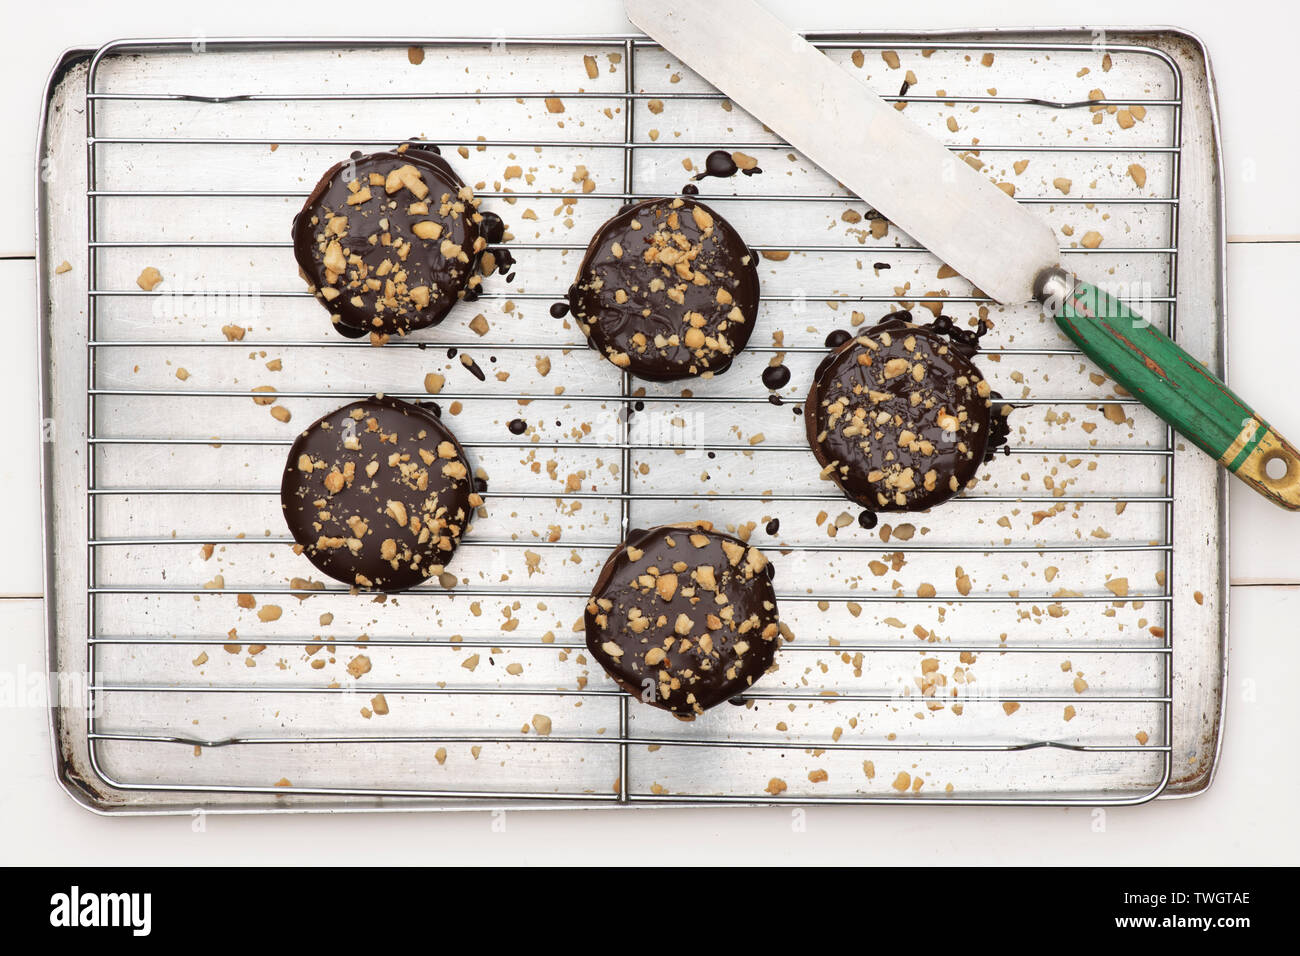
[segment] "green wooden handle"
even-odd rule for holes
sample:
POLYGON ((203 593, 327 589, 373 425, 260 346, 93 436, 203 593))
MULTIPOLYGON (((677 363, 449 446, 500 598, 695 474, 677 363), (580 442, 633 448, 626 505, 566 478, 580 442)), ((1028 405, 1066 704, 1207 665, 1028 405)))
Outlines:
POLYGON ((1076 280, 1071 291, 1061 299, 1056 318, 1063 331, 1112 378, 1186 437, 1276 504, 1292 510, 1300 510, 1300 454, 1219 379, 1164 334, 1114 297, 1087 283, 1076 280), (1270 463, 1281 460, 1286 472, 1270 478, 1268 471, 1283 472, 1282 467, 1270 463))

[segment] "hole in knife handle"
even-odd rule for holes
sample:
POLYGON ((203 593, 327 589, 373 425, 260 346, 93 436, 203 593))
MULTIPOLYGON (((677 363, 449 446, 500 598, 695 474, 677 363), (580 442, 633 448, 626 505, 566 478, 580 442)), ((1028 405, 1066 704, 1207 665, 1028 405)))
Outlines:
POLYGON ((1272 481, 1279 482, 1287 478, 1291 470, 1291 464, 1284 455, 1277 453, 1266 457, 1263 469, 1266 477, 1272 481))
POLYGON ((1259 447, 1236 469, 1237 475, 1276 504, 1291 511, 1300 511, 1300 451, 1275 432, 1269 429, 1260 441, 1259 447))

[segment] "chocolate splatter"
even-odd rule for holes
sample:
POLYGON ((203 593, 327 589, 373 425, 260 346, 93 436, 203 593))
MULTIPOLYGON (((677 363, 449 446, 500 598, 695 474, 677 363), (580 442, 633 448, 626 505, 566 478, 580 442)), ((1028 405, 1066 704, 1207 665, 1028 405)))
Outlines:
POLYGON ((730 178, 738 172, 739 168, 729 152, 725 150, 716 150, 707 155, 704 171, 696 174, 693 179, 698 181, 708 177, 725 178, 730 178))
POLYGON ((775 390, 785 387, 791 379, 791 370, 783 364, 765 367, 761 377, 764 386, 771 390, 775 390))
MULTIPOLYGON (((983 319, 978 320, 976 329, 959 329, 949 316, 939 315, 927 327, 937 334, 947 336, 957 350, 968 358, 973 356, 980 350, 980 340, 989 330, 989 323, 983 319)), ((910 320, 910 312, 898 312, 891 315, 895 317, 907 316, 910 320)))
MULTIPOLYGON (((747 176, 760 174, 764 171, 757 165, 742 169, 733 158, 733 154, 725 150, 715 150, 706 157, 705 168, 692 177, 695 182, 708 178, 731 178, 739 172, 747 176)), ((698 188, 689 183, 683 190, 683 194, 692 195, 698 194, 698 188)))

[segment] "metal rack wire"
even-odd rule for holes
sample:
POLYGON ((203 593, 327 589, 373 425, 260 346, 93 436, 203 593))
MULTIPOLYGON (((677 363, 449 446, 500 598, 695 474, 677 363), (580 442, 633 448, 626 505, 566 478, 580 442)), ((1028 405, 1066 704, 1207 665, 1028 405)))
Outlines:
MULTIPOLYGON (((121 281, 140 253, 213 256, 214 271, 233 272, 241 255, 287 257, 288 241, 238 235, 249 210, 287 222, 317 168, 296 169, 303 188, 205 188, 185 180, 217 165, 239 167, 243 148, 359 149, 393 142, 367 135, 204 134, 210 110, 327 104, 348 124, 359 106, 563 102, 617 105, 607 140, 542 115, 538 134, 437 137, 442 148, 581 152, 608 184, 592 191, 478 189, 508 220, 515 203, 568 201, 598 207, 662 195, 666 163, 721 147, 778 155, 789 147, 758 129, 712 139, 648 135, 646 103, 716 107, 723 97, 695 83, 652 76, 667 56, 643 37, 497 41, 449 39, 423 46, 473 62, 501 42, 538 66, 532 88, 386 90, 346 71, 340 92, 308 92, 273 72, 255 94, 228 80, 219 93, 151 87, 184 74, 166 65, 185 45, 158 41, 111 43, 94 57, 87 90, 87 576, 90 757, 104 778, 121 789, 282 795, 259 752, 275 752, 298 794, 606 804, 695 803, 1135 803, 1157 796, 1171 776, 1174 435, 1129 398, 1111 393, 1051 394, 1076 350, 1037 331, 1036 315, 1000 315, 988 359, 1048 363, 1047 392, 1014 397, 1030 413, 1086 414, 1113 405, 1133 417, 1129 443, 1053 442, 1045 425, 1008 451, 1019 460, 1111 462, 1126 491, 988 492, 988 481, 933 516, 896 516, 941 527, 924 542, 846 530, 832 541, 822 528, 756 540, 782 567, 808 565, 827 577, 777 576, 778 595, 800 638, 782 651, 782 680, 769 677, 727 713, 682 726, 645 712, 596 672, 580 680, 581 640, 469 629, 468 604, 493 599, 580 608, 596 567, 630 528, 673 517, 785 511, 787 528, 848 503, 798 480, 807 449, 788 426, 772 441, 727 440, 741 419, 769 412, 769 396, 739 368, 686 394, 609 371, 571 329, 469 339, 454 314, 442 328, 375 349, 334 336, 287 271, 250 259, 260 302, 302 310, 302 334, 229 341, 193 324, 153 329, 137 308, 156 296, 121 281), (449 348, 504 355, 542 353, 580 367, 591 388, 451 388, 436 396, 489 416, 534 403, 597 420, 596 438, 500 437, 499 422, 452 422, 472 456, 494 461, 488 511, 535 510, 468 537, 456 561, 470 568, 450 595, 429 586, 401 596, 369 625, 391 635, 313 634, 298 614, 289 631, 224 636, 209 603, 239 594, 310 598, 344 618, 370 599, 331 584, 308 592, 288 575, 310 575, 283 533, 223 530, 219 523, 249 507, 258 519, 275 514, 277 462, 300 423, 270 435, 231 370, 240 354, 300 350, 308 370, 274 396, 321 412, 374 389, 420 401, 418 379, 368 378, 390 355, 420 359, 449 348), (277 653, 313 645, 392 653, 393 674, 373 681, 313 680, 313 671, 282 659, 281 677, 252 666, 197 672, 174 655, 250 643, 277 653), (897 553, 909 561, 980 560, 1009 584, 972 593, 836 582, 826 569, 897 553), (658 454, 689 450, 648 441, 632 421, 647 406, 701 416, 691 453, 764 462, 709 483, 637 472, 658 454), (1009 586, 1032 557, 1097 571, 1101 555, 1131 576, 1154 570, 1160 588, 1057 590, 1009 586), (949 698, 911 685, 907 657, 993 659, 992 689, 949 698), (227 203, 226 233, 142 238, 135 224, 157 214, 151 201, 227 203), (532 487, 516 457, 538 452, 614 459, 618 467, 575 490, 532 487), (127 385, 131 362, 157 364, 161 351, 214 357, 230 385, 127 385), (977 616, 943 639, 907 640, 864 633, 908 607, 977 616), (1074 508, 1069 533, 980 536, 1005 506, 1074 508), (334 700, 385 695, 410 707, 409 723, 351 732, 334 700), (231 560, 230 583, 214 590, 181 558, 205 544, 242 554, 276 551, 268 566, 231 560), (527 550, 579 556, 581 572, 547 570, 537 584, 487 576, 527 550), (523 683, 479 678, 455 657, 465 651, 522 656, 539 675, 523 683), (912 733, 893 714, 939 701, 969 709, 968 724, 912 733), (463 772, 448 773, 432 747, 486 747, 519 767, 494 775, 480 769, 478 749, 463 772), (603 56, 620 89, 587 89, 555 66, 585 53, 603 56), (504 726, 539 700, 581 714, 548 735, 504 726), (1031 640, 994 635, 1050 608, 1087 615, 1077 629, 1061 624, 1031 640), (1020 706, 1090 711, 1083 732, 1038 719, 1026 731, 1006 728, 1020 706), (1068 654, 1095 661, 1101 689, 1080 690, 1044 678, 1068 654), (861 770, 846 784, 843 769, 867 756, 945 789, 914 790, 861 770), (313 384, 314 363, 361 363, 355 382, 325 388, 313 384), (566 533, 556 542, 519 533, 551 504, 566 533), (142 166, 177 173, 180 183, 122 174, 120 149, 142 166), (1087 536, 1103 505, 1127 527, 1114 537, 1087 536), (600 534, 565 518, 566 502, 603 514, 600 534), (829 753, 834 791, 801 781, 829 753), (164 65, 122 78, 112 66, 135 55, 164 65), (286 734, 278 701, 313 701, 286 734), (857 678, 830 674, 825 661, 858 654, 857 678), (802 709, 804 728, 775 737, 771 721, 802 709), (213 414, 231 423, 217 435, 206 429, 213 414), (1118 637, 1102 632, 1116 617, 1126 622, 1118 637), (860 606, 841 622, 840 605, 860 606)), ((1134 273, 1153 267, 1167 282, 1147 297, 1153 320, 1175 330, 1182 82, 1177 65, 1154 47, 1108 46, 1122 94, 1088 100, 1056 87, 1039 95, 906 95, 887 98, 914 106, 1004 111, 1014 131, 1018 107, 1066 117, 1141 104, 1154 120, 1123 142, 951 142, 954 152, 1088 162, 1093 153, 1162 157, 1162 185, 1148 194, 1025 196, 1024 201, 1088 216, 1096 207, 1132 211, 1141 242, 1061 251, 1134 273)), ((987 301, 978 295, 861 288, 809 293, 798 287, 800 263, 848 254, 906 261, 930 255, 902 238, 890 244, 755 241, 755 251, 791 251, 794 275, 764 297, 767 323, 810 302, 875 306, 935 301, 960 308, 987 301)), ((971 56, 992 53, 1017 63, 1093 63, 1101 54, 1085 45, 935 41, 876 43, 830 35, 816 41, 834 57, 858 51, 950 56, 953 78, 971 56)), ((857 201, 830 183, 817 193, 771 187, 771 175, 702 195, 732 215, 764 216, 784 202, 850 205, 857 201)), ((527 278, 530 256, 564 258, 586 247, 581 227, 566 242, 513 240, 523 289, 493 281, 480 302, 542 304, 563 296, 562 283, 527 278)), ((345 48, 360 57, 400 56, 406 40, 211 43, 204 54, 230 61, 274 51, 288 59, 345 48)), ((827 325, 800 338, 749 347, 746 357, 815 363, 827 325)), ((421 83, 455 85, 446 68, 421 83)), ((797 405, 800 376, 784 402, 797 405)))

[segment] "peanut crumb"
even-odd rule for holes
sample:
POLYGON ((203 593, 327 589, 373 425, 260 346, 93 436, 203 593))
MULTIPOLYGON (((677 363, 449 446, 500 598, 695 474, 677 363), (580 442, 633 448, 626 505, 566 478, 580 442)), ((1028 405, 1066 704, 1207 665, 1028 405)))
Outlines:
POLYGON ((162 275, 157 268, 150 266, 143 269, 136 281, 138 286, 145 291, 152 291, 156 286, 164 281, 162 275))

